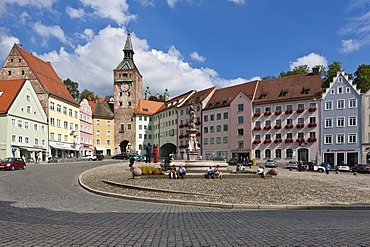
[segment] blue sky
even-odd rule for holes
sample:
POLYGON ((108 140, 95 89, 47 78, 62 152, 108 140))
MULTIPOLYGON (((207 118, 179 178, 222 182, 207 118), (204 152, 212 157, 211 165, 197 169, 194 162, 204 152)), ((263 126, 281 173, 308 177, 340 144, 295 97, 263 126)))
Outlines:
POLYGON ((360 64, 370 64, 370 0, 300 1, 292 0, 118 0, 0 0, 0 62, 4 61, 14 43, 21 43, 24 49, 51 63, 62 79, 69 78, 79 83, 81 91, 88 88, 100 96, 111 95, 113 90, 113 69, 119 64, 123 57, 122 49, 126 38, 126 28, 130 27, 135 54, 134 59, 143 77, 143 90, 148 85, 153 93, 161 93, 168 87, 171 96, 175 96, 185 91, 193 89, 200 90, 214 85, 220 87, 236 84, 270 75, 275 76, 296 66, 307 64, 312 67, 318 64, 326 66, 335 61, 342 61, 342 67, 349 73, 354 73, 360 64))

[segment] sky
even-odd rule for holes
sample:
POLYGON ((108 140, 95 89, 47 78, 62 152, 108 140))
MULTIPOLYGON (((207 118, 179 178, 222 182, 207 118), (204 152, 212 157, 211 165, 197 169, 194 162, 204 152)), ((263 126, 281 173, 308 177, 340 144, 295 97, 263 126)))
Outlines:
POLYGON ((60 78, 78 82, 80 92, 87 89, 102 97, 113 94, 113 70, 123 59, 123 49, 128 29, 130 30, 134 52, 134 61, 143 77, 143 91, 148 85, 152 94, 158 93, 162 94, 167 87, 172 98, 193 88, 198 91, 213 86, 220 88, 270 76, 278 76, 281 71, 287 71, 299 65, 307 65, 311 68, 316 65, 322 65, 326 67, 335 61, 341 62, 344 70, 348 73, 354 73, 361 64, 370 64, 370 0, 312 0, 308 1, 286 0, 95 0, 0 0, 0 61, 2 65, 15 42, 21 44, 25 50, 32 53, 45 61, 50 61, 60 78))

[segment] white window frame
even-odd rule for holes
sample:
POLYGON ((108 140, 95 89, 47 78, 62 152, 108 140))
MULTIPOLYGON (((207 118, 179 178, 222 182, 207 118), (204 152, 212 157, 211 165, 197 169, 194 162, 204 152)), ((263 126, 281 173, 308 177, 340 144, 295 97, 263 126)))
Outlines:
POLYGON ((336 134, 336 144, 345 144, 345 134, 343 133, 340 133, 336 134), (342 137, 343 137, 343 142, 339 142, 339 138, 342 137))
POLYGON ((333 128, 333 118, 331 117, 327 118, 325 118, 324 121, 324 127, 327 128, 333 128), (330 121, 331 125, 329 126, 327 125, 327 121, 330 121))
POLYGON ((354 144, 357 143, 357 134, 355 133, 349 133, 348 136, 348 143, 354 144), (350 140, 354 137, 355 140, 350 140))
POLYGON ((341 86, 339 87, 337 87, 337 94, 343 94, 343 87, 341 86))
POLYGON ((336 122, 336 126, 337 128, 341 128, 345 127, 345 117, 337 117, 336 122), (342 123, 342 124, 339 123, 343 122, 342 123))
POLYGON ((345 100, 343 99, 338 99, 337 102, 337 109, 345 109, 345 100))
POLYGON ((325 103, 325 110, 333 110, 333 101, 331 100, 327 101, 325 103), (329 109, 328 104, 329 102, 331 107, 329 109))
POLYGON ((349 99, 348 100, 348 108, 356 108, 357 106, 357 99, 355 98, 351 98, 349 99), (354 103, 353 105, 351 104, 354 103))
POLYGON ((357 126, 357 116, 349 116, 348 119, 348 126, 357 126), (352 124, 351 122, 354 118, 355 124, 352 124))

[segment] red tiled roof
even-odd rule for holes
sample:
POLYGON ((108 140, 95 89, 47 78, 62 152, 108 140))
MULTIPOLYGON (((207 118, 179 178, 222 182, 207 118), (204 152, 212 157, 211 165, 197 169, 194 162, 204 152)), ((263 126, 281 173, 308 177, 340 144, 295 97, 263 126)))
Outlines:
POLYGON ((285 101, 298 100, 306 98, 320 97, 321 91, 321 74, 315 75, 311 73, 309 74, 297 75, 285 77, 282 77, 259 81, 254 100, 254 104, 261 104, 279 101, 285 101))
POLYGON ((210 88, 209 88, 196 92, 190 96, 186 103, 183 105, 190 105, 194 102, 199 103, 203 101, 216 87, 212 87, 210 88))
MULTIPOLYGON (((214 106, 212 108, 218 103, 220 107, 228 106, 233 100, 237 95, 239 92, 243 92, 246 96, 252 100, 253 99, 253 95, 255 91, 257 83, 257 81, 252 81, 220 89, 217 89, 215 93, 213 95, 205 108, 205 109, 209 109, 210 104, 214 106)), ((216 107, 217 109, 217 104, 216 107)))
POLYGON ((22 87, 25 81, 24 79, 21 79, 17 80, 0 80, 0 114, 3 114, 7 113, 10 107, 11 106, 22 87))
POLYGON ((162 110, 167 110, 167 109, 175 107, 182 103, 183 103, 184 100, 187 100, 185 99, 195 91, 193 90, 187 91, 189 92, 183 93, 183 94, 171 99, 171 100, 165 102, 165 104, 156 112, 164 111, 162 110))
POLYGON ((92 113, 93 115, 95 113, 96 103, 93 101, 88 101, 89 106, 91 107, 92 113))
POLYGON ((139 114, 152 115, 156 113, 165 103, 164 102, 160 102, 147 100, 139 100, 137 108, 135 111, 135 114, 139 114))
POLYGON ((29 53, 23 49, 20 45, 15 45, 15 46, 27 63, 30 68, 41 84, 45 91, 68 101, 78 104, 78 102, 74 100, 70 93, 49 62, 46 62, 29 53))

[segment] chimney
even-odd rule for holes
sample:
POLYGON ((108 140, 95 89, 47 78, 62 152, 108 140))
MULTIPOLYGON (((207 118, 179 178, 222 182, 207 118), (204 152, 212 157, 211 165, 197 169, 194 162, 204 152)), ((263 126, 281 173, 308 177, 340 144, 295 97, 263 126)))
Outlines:
POLYGON ((314 75, 318 75, 320 70, 320 68, 319 67, 316 67, 312 68, 312 74, 314 75))

